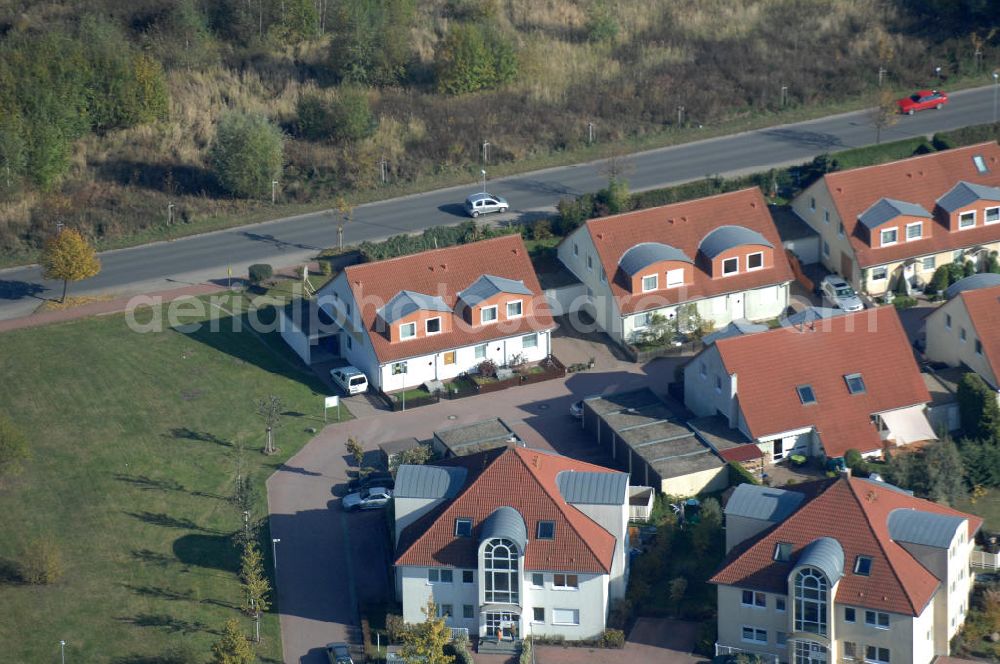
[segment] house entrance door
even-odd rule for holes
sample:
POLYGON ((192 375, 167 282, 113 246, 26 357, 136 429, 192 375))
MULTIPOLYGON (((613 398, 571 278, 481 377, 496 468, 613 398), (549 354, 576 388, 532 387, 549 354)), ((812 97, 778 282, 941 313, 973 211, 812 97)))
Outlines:
POLYGON ((827 664, 827 648, 821 644, 809 641, 795 641, 794 646, 794 664, 827 664))
POLYGON ((511 612, 495 612, 491 611, 485 613, 486 638, 498 638, 498 634, 501 639, 512 639, 516 630, 516 622, 520 616, 511 612))

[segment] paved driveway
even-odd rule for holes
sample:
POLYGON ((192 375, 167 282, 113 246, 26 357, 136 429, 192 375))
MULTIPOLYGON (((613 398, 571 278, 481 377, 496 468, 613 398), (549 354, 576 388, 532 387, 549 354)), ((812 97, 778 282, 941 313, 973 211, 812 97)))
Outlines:
POLYGON ((665 619, 641 618, 636 622, 627 639, 625 647, 622 651, 554 646, 538 646, 535 653, 535 664, 594 664, 600 662, 618 661, 630 664, 693 664, 705 662, 707 658, 690 654, 695 642, 698 627, 697 623, 665 619))
POLYGON ((328 426, 301 451, 274 474, 267 483, 273 537, 279 538, 277 584, 285 664, 320 664, 323 660, 322 645, 333 640, 360 642, 354 608, 358 603, 392 596, 387 529, 381 513, 344 514, 333 491, 347 479, 348 462, 344 443, 350 435, 363 442, 367 450, 374 450, 379 443, 406 437, 429 439, 435 429, 478 421, 493 416, 503 418, 530 446, 551 449, 570 456, 599 462, 603 456, 591 439, 568 414, 569 404, 584 396, 648 386, 663 394, 679 359, 657 360, 643 366, 619 361, 605 350, 594 371, 575 373, 562 380, 555 380, 396 413, 373 410, 345 424, 328 426))

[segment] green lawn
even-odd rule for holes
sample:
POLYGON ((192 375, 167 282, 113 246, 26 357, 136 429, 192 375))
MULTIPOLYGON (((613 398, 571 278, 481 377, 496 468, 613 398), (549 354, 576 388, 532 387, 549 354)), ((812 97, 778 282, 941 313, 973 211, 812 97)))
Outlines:
POLYGON ((967 498, 955 505, 956 509, 982 517, 984 521, 983 529, 992 532, 1000 531, 1000 489, 996 488, 987 489, 987 494, 979 498, 973 503, 971 498, 967 498))
MULTIPOLYGON (((236 609, 242 597, 236 573, 239 558, 228 537, 243 521, 228 501, 241 445, 244 459, 262 493, 259 515, 264 517, 263 480, 311 437, 306 428, 322 426, 322 388, 274 334, 232 333, 232 319, 224 319, 219 332, 172 330, 143 334, 129 331, 123 315, 117 315, 0 334, 0 407, 29 435, 34 456, 23 474, 0 488, 0 570, 8 569, 28 540, 44 533, 58 541, 64 560, 65 576, 53 586, 27 586, 0 574, 0 638, 6 662, 57 663, 60 638, 67 641, 67 662, 153 664, 168 646, 186 642, 206 655, 225 619, 238 616, 249 634, 253 624, 236 609), (262 456, 263 426, 254 413, 252 399, 270 394, 280 395, 287 410, 275 433, 280 453, 273 457, 262 456)), ((280 639, 276 613, 266 616, 260 653, 264 661, 280 662, 280 639)))

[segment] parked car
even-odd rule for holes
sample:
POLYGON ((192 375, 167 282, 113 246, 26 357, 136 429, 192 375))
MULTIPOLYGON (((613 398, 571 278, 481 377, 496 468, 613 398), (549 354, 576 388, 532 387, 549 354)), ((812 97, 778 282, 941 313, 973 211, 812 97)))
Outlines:
POLYGON ((353 660, 350 655, 348 645, 343 642, 334 642, 326 645, 326 654, 330 664, 354 664, 353 660))
POLYGON ((392 491, 384 487, 373 486, 362 490, 359 492, 346 495, 342 500, 342 506, 345 511, 368 510, 380 509, 389 503, 392 497, 392 491))
POLYGON ((350 480, 347 485, 348 493, 355 493, 368 488, 376 486, 390 489, 394 489, 394 479, 391 473, 382 471, 377 471, 350 480))
POLYGON ((466 211, 471 217, 475 218, 482 214, 497 212, 503 213, 507 211, 509 207, 507 200, 502 197, 485 192, 481 192, 467 196, 464 206, 466 211))
POLYGON ((332 381, 347 394, 352 395, 363 393, 367 391, 368 387, 368 383, 366 375, 358 369, 352 366, 347 366, 338 368, 332 369, 330 373, 332 381))
POLYGON ((912 115, 917 111, 932 109, 940 110, 948 101, 948 96, 944 91, 934 90, 922 90, 897 101, 897 105, 901 113, 905 114, 912 115))
POLYGON ((864 310, 864 304, 849 284, 842 277, 835 275, 828 275, 821 280, 820 289, 820 293, 824 299, 832 303, 834 306, 847 312, 852 312, 864 310))

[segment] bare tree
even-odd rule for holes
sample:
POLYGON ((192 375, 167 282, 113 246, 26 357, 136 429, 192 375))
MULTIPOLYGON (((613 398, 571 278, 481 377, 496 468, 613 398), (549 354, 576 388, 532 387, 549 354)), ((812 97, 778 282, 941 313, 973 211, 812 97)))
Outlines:
POLYGON ((354 206, 349 204, 343 196, 339 196, 336 200, 335 205, 338 215, 337 220, 338 248, 343 250, 343 239, 344 227, 352 221, 354 206))
POLYGON ((258 398, 255 403, 257 413, 263 420, 266 427, 266 439, 264 453, 270 455, 276 453, 277 449, 274 445, 273 430, 280 418, 283 406, 280 397, 272 394, 265 398, 258 398))
POLYGON ((871 109, 869 118, 876 131, 876 144, 880 143, 881 134, 883 130, 888 128, 895 124, 898 119, 896 103, 892 91, 888 89, 884 89, 879 91, 877 98, 877 103, 875 107, 871 109))
POLYGON ((613 149, 608 152, 606 160, 599 170, 599 173, 607 177, 610 185, 623 181, 626 175, 633 173, 635 170, 635 166, 632 162, 627 152, 619 149, 613 149))

